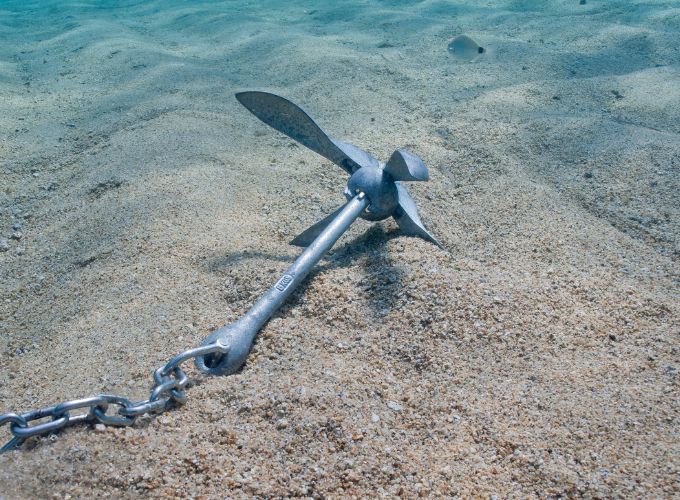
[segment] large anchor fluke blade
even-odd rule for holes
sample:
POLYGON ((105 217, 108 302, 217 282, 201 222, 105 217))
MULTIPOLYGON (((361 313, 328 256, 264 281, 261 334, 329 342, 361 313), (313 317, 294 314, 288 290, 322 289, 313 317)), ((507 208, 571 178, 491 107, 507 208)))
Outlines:
POLYGON ((353 145, 334 140, 326 134, 306 112, 289 100, 271 93, 255 91, 248 91, 235 94, 238 101, 263 122, 315 152, 323 156, 347 171, 350 175, 363 166, 379 163, 367 153, 353 145))
POLYGON ((393 216, 402 231, 408 235, 420 237, 437 245, 442 249, 443 246, 424 226, 419 216, 415 203, 404 186, 396 182, 398 197, 398 206, 393 216))

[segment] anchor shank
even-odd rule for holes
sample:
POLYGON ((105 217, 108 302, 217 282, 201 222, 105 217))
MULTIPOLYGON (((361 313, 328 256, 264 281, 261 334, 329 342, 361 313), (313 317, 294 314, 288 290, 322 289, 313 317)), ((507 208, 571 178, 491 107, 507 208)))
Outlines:
POLYGON ((231 346, 226 355, 211 355, 196 357, 196 366, 205 373, 227 375, 236 371, 243 365, 257 333, 277 309, 283 304, 293 291, 305 278, 311 270, 366 208, 370 202, 363 192, 349 201, 336 217, 302 253, 280 278, 252 307, 245 315, 234 323, 221 327, 205 339, 204 344, 219 342, 231 346))

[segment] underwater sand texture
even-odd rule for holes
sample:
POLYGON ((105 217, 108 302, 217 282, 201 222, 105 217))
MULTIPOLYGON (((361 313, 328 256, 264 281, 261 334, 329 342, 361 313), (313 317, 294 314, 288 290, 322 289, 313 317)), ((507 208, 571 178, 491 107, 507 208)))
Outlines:
POLYGON ((330 135, 358 145, 384 161, 399 146, 420 154, 430 169, 431 182, 409 186, 426 224, 449 251, 398 234, 394 223, 356 223, 308 282, 262 331, 243 371, 231 377, 197 378, 185 406, 157 417, 143 417, 133 428, 97 430, 79 427, 29 442, 20 451, 0 456, 0 497, 325 496, 528 496, 669 497, 680 493, 678 350, 679 321, 680 193, 680 6, 674 1, 560 1, 286 2, 130 1, 111 4, 93 1, 5 1, 0 4, 0 233, 10 248, 0 254, 0 411, 22 411, 107 391, 138 399, 147 397, 153 370, 176 353, 196 345, 215 328, 240 316, 299 253, 288 241, 342 203, 345 172, 260 123, 232 97, 236 91, 262 88, 298 102, 330 135), (473 63, 457 63, 446 50, 450 39, 466 33, 488 50, 473 63))

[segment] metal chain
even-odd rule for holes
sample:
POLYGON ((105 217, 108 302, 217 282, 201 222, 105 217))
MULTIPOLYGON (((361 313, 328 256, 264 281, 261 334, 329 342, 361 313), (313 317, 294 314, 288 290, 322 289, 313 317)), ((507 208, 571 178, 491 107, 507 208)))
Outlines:
POLYGON ((163 366, 154 371, 153 376, 154 384, 147 400, 132 402, 124 397, 108 394, 101 394, 87 398, 71 400, 52 406, 27 412, 22 414, 8 413, 0 415, 0 428, 7 423, 13 438, 0 449, 0 454, 19 446, 27 439, 33 436, 48 434, 78 423, 99 423, 112 426, 130 426, 136 421, 137 417, 146 413, 159 413, 166 410, 173 404, 183 404, 186 400, 185 388, 189 380, 185 372, 181 369, 180 365, 190 359, 215 353, 225 355, 229 350, 229 346, 218 342, 187 350, 171 359, 163 366), (73 415, 69 413, 79 409, 88 409, 87 413, 73 415), (110 406, 119 406, 118 411, 112 414, 108 413, 110 406), (50 420, 32 425, 32 421, 50 418, 50 420))

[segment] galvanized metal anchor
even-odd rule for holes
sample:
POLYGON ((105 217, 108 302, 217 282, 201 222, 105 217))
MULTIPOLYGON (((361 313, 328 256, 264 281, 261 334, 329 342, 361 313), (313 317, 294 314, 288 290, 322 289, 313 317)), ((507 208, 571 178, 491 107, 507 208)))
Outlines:
POLYGON ((204 373, 219 375, 234 373, 243 365, 259 330, 303 280, 314 266, 359 216, 373 222, 392 216, 405 233, 421 237, 442 246, 422 225, 415 204, 402 182, 428 180, 428 170, 418 156, 404 150, 396 150, 385 165, 355 146, 331 138, 300 108, 284 98, 264 92, 244 92, 236 95, 237 99, 262 121, 340 166, 351 176, 344 193, 348 200, 343 206, 296 237, 291 244, 307 247, 271 289, 267 291, 242 318, 215 331, 201 345, 178 354, 153 372, 153 384, 148 399, 134 402, 122 396, 107 394, 65 401, 55 405, 26 412, 0 414, 0 429, 7 424, 13 437, 0 449, 0 453, 16 448, 30 437, 51 434, 71 425, 82 423, 122 426, 132 425, 140 415, 161 412, 185 401, 189 378, 182 368, 182 364, 194 359, 197 367, 204 373))
POLYGON ((195 357, 196 366, 205 373, 225 375, 236 372, 244 363, 258 332, 332 246, 358 217, 371 221, 377 221, 393 217, 401 229, 407 234, 421 237, 440 246, 439 242, 422 224, 415 204, 402 182, 407 181, 427 181, 429 177, 427 168, 420 158, 409 151, 398 148, 384 164, 356 146, 331 138, 298 106, 282 97, 267 92, 241 92, 235 97, 260 120, 343 168, 350 176, 344 193, 348 201, 333 213, 310 227, 292 240, 290 244, 307 247, 275 284, 262 296, 242 318, 213 332, 202 344, 228 346, 228 350, 195 357))

